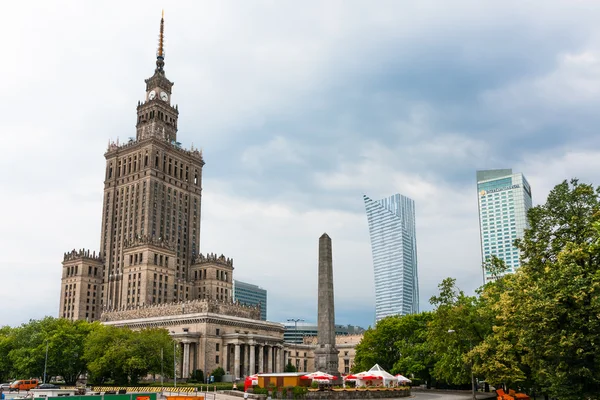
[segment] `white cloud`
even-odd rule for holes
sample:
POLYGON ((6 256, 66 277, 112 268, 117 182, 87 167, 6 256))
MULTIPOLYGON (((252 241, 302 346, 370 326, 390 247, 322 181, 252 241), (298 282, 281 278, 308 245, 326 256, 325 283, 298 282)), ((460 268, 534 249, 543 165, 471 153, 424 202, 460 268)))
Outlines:
POLYGON ((294 2, 152 2, 13 2, 3 9, 9 17, 0 27, 0 35, 8 39, 1 69, 7 78, 0 101, 3 151, 0 181, 0 270, 3 276, 0 303, 12 305, 1 321, 10 325, 47 314, 56 316, 62 253, 74 247, 96 249, 99 242, 105 147, 108 138, 124 140, 135 133, 135 105, 144 95, 144 79, 152 75, 160 9, 166 8, 167 76, 175 81, 174 98, 180 106, 179 141, 203 148, 208 163, 204 173, 202 250, 222 253, 235 258, 235 276, 264 286, 269 290, 269 306, 277 318, 315 315, 317 238, 326 230, 333 239, 338 312, 361 309, 363 322, 373 301, 370 247, 361 194, 366 193, 376 198, 399 192, 416 199, 422 307, 444 276, 456 276, 467 292, 480 283, 474 170, 492 162, 524 172, 531 182, 536 202, 559 180, 576 175, 589 182, 596 179, 598 152, 593 135, 573 138, 582 126, 593 132, 599 91, 597 2, 485 2, 465 0, 441 7, 439 2, 425 0, 408 4, 385 0, 375 5, 352 1, 310 2, 300 6, 294 2), (476 92, 465 103, 460 100, 469 90, 469 80, 454 94, 443 94, 457 70, 485 82, 486 92, 476 92), (530 135, 535 139, 525 148, 520 141, 506 144, 510 153, 478 134, 492 124, 497 137, 507 141, 530 135), (540 127, 560 129, 571 136, 567 146, 551 144, 540 127), (486 120, 473 127, 445 126, 474 115, 486 120), (273 182, 262 175, 286 167, 293 171, 273 182), (541 54, 554 60, 554 65, 536 65, 541 54), (211 161, 218 157, 226 167, 216 172, 211 161), (24 281, 33 295, 20 294, 24 281), (439 103, 435 95, 451 97, 439 103))

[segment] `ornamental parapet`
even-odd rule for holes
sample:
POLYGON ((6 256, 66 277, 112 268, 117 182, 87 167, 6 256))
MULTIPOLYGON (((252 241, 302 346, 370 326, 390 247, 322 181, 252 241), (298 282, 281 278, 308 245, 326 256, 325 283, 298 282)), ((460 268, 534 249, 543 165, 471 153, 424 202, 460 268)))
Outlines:
POLYGON ((227 302, 210 299, 199 299, 190 301, 156 304, 140 306, 126 306, 116 309, 105 309, 102 313, 100 320, 106 322, 147 318, 170 316, 176 316, 188 314, 209 313, 258 320, 260 320, 260 307, 250 306, 244 305, 237 302, 227 302))
POLYGON ((168 250, 174 252, 175 250, 175 242, 165 240, 160 237, 156 238, 155 236, 145 235, 137 235, 136 237, 130 240, 125 238, 123 245, 124 249, 134 248, 134 247, 150 245, 168 250))
POLYGON ((233 258, 227 258, 222 253, 219 257, 216 253, 207 253, 206 255, 200 254, 195 258, 194 265, 208 263, 212 263, 219 264, 233 268, 233 258))
POLYGON ((113 153, 121 151, 146 141, 155 140, 160 140, 165 145, 169 146, 173 150, 185 156, 195 158, 199 160, 204 164, 202 150, 192 147, 188 150, 182 148, 180 142, 172 142, 165 139, 159 134, 155 135, 150 135, 149 137, 139 140, 131 138, 125 143, 119 143, 119 140, 113 141, 109 141, 105 156, 106 157, 110 156, 113 153))
POLYGON ((74 249, 64 253, 63 262, 76 260, 84 258, 97 261, 102 262, 102 258, 100 253, 96 254, 97 253, 88 249, 80 249, 78 250, 74 249))

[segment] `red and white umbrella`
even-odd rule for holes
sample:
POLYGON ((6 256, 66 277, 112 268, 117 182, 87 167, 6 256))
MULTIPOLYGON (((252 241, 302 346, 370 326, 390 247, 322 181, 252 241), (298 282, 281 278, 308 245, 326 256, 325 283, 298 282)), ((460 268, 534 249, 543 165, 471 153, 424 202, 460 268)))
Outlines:
POLYGON ((345 376, 344 379, 344 380, 349 381, 354 381, 358 379, 359 378, 355 375, 350 374, 350 375, 345 376))
POLYGON ((301 376, 301 379, 336 379, 335 375, 328 374, 324 372, 318 371, 311 373, 301 376))

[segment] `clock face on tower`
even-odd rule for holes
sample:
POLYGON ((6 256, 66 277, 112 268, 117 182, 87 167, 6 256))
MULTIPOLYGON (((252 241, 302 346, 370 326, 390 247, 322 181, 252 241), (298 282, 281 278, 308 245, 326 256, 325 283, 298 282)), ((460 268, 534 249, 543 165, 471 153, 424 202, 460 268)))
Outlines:
POLYGON ((153 89, 148 95, 149 100, 153 100, 156 96, 156 93, 153 89))
POLYGON ((162 100, 166 102, 168 99, 168 94, 164 91, 160 93, 160 96, 161 100, 162 100))

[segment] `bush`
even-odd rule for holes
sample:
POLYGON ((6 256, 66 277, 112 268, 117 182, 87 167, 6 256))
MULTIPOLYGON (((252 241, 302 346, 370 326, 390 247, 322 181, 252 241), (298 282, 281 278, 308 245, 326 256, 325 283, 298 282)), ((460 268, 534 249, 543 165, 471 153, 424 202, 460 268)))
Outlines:
POLYGON ((294 399, 299 399, 304 398, 307 392, 308 392, 308 388, 306 387, 300 386, 296 386, 294 387, 293 387, 292 391, 294 399))
POLYGON ((252 390, 254 394, 259 394, 268 395, 268 389, 266 388, 254 387, 252 390))
POLYGON ((221 367, 219 367, 212 371, 211 375, 214 376, 214 381, 217 382, 221 382, 223 375, 225 375, 225 372, 223 368, 221 367))
POLYGON ((288 360, 288 364, 285 367, 284 372, 297 372, 296 367, 292 365, 290 360, 288 360))
POLYGON ((200 383, 204 383, 204 375, 202 370, 201 369, 197 369, 192 372, 189 379, 188 380, 189 383, 196 383, 196 382, 200 383))

